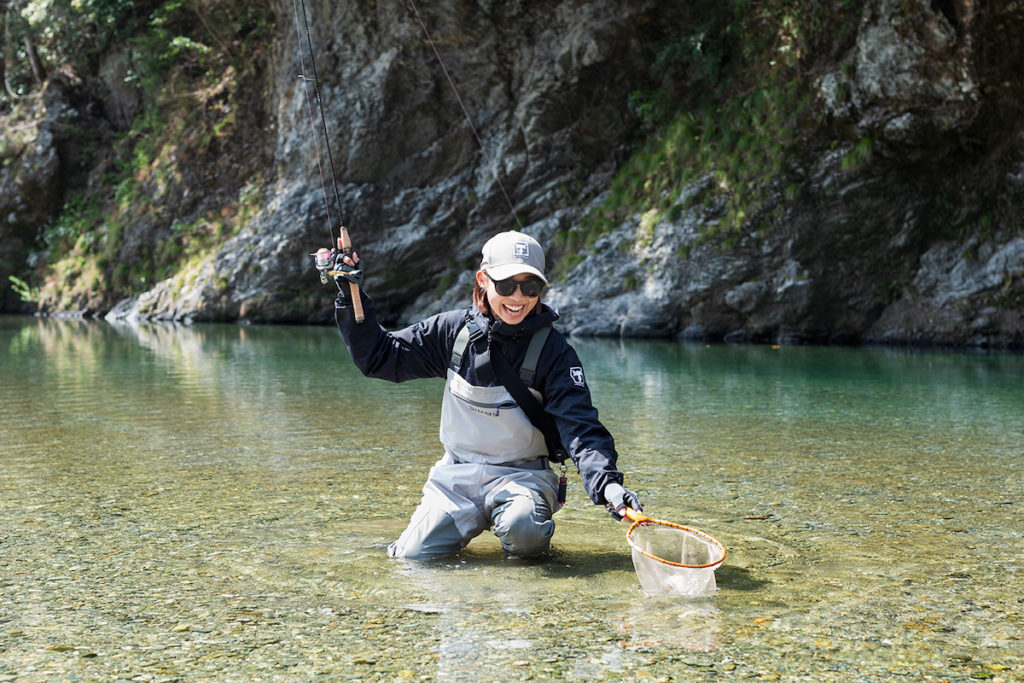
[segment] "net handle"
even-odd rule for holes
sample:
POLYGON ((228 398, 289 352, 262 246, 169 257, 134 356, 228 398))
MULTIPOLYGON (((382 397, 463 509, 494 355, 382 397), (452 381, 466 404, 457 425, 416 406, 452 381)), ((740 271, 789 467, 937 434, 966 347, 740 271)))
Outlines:
POLYGON ((624 516, 633 521, 626 533, 627 543, 636 551, 649 558, 667 565, 684 568, 697 569, 716 567, 724 561, 727 552, 723 544, 716 539, 701 531, 672 522, 649 517, 640 512, 627 506, 624 511, 624 516), (721 557, 714 562, 696 565, 678 563, 653 555, 634 544, 631 537, 634 529, 642 525, 660 525, 688 532, 698 536, 716 546, 721 550, 721 557))
POLYGON ((626 506, 624 512, 624 516, 631 520, 632 522, 637 523, 653 522, 655 520, 630 507, 626 506))

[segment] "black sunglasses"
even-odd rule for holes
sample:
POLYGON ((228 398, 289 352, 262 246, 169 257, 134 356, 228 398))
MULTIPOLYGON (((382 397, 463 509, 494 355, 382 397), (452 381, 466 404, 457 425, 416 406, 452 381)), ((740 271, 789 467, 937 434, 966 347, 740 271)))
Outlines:
POLYGON ((511 278, 500 280, 496 280, 487 273, 488 277, 494 285, 497 293, 502 296, 511 296, 515 293, 517 286, 524 296, 531 298, 539 297, 544 290, 545 284, 537 278, 531 278, 521 282, 515 280, 511 278))

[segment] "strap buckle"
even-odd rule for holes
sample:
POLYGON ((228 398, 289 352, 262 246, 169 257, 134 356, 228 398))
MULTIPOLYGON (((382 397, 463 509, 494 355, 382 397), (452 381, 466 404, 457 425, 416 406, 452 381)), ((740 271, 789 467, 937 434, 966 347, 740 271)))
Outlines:
POLYGON ((469 343, 472 344, 482 339, 486 336, 483 330, 477 325, 475 321, 472 320, 468 321, 466 326, 468 327, 470 332, 469 337, 469 343))

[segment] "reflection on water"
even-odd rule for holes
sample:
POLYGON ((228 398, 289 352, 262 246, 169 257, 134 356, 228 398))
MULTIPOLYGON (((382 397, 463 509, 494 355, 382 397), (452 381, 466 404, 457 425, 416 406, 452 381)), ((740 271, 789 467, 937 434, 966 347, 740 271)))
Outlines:
POLYGON ((0 678, 208 678, 421 677, 443 680, 542 678, 585 680, 629 676, 691 680, 724 676, 827 680, 912 678, 1014 680, 1024 676, 1021 503, 1024 486, 1024 356, 802 347, 740 347, 590 340, 576 342, 603 419, 616 436, 628 482, 639 491, 649 514, 706 530, 724 543, 730 554, 717 572, 718 594, 704 601, 642 595, 620 525, 587 501, 577 480, 570 482, 570 502, 558 515, 552 557, 538 563, 505 558, 496 540, 484 534, 459 555, 426 564, 387 560, 384 547, 405 527, 427 470, 440 453, 437 434, 441 381, 395 385, 364 379, 352 366, 335 331, 325 328, 114 324, 0 317, 0 526, 0 678))

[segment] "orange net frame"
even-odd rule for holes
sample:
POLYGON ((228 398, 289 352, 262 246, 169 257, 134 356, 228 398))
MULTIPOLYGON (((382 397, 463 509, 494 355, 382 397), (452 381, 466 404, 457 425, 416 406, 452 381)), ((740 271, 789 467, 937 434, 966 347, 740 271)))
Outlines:
POLYGON ((626 516, 633 522, 626 533, 626 539, 633 551, 633 563, 644 591, 649 594, 659 594, 670 593, 695 597, 711 595, 717 588, 713 571, 724 561, 726 550, 721 543, 709 535, 698 530, 668 521, 651 518, 627 507, 626 516))

